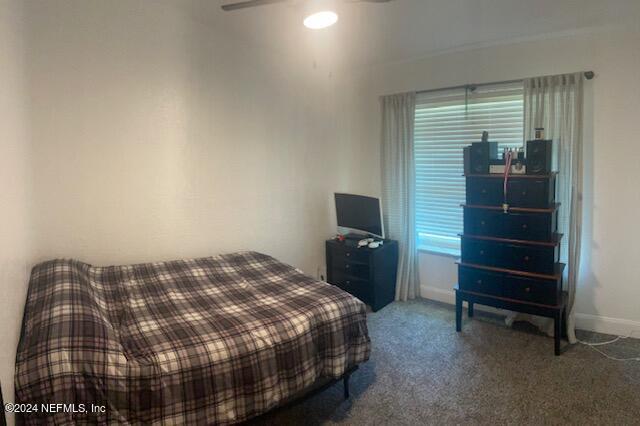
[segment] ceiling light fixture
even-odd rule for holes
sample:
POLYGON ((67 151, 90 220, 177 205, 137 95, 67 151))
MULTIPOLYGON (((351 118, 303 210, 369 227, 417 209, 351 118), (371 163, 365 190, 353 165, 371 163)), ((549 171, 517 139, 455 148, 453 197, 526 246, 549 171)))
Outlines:
POLYGON ((338 20, 338 16, 335 12, 329 11, 321 11, 307 16, 304 20, 304 24, 307 28, 314 29, 321 29, 329 27, 335 24, 338 20))

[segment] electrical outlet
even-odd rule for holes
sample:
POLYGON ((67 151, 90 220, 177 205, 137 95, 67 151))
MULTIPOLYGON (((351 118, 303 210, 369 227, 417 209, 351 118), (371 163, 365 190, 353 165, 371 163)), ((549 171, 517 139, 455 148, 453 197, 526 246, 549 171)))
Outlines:
POLYGON ((326 281, 326 266, 322 265, 324 266, 318 266, 317 269, 317 273, 316 277, 317 279, 322 281, 326 281))

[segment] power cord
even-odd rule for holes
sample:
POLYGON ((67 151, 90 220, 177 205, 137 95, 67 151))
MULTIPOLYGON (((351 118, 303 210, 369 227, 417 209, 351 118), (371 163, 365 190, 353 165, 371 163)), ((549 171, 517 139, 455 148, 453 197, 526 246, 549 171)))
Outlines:
POLYGON ((603 342, 588 342, 582 341, 578 339, 578 343, 582 344, 591 348, 607 358, 616 361, 626 362, 627 361, 640 361, 640 357, 630 358, 620 358, 614 357, 606 353, 597 347, 611 344, 621 340, 631 338, 635 334, 640 332, 640 330, 633 330, 626 336, 618 336, 611 340, 603 342))

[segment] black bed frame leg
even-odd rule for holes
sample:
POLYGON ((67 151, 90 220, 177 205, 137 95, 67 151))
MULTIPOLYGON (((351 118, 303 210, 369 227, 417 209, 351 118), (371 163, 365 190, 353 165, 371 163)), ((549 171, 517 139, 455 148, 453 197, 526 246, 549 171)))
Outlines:
POLYGON ((346 374, 343 378, 344 392, 344 399, 349 399, 350 395, 349 388, 349 384, 350 374, 346 374))

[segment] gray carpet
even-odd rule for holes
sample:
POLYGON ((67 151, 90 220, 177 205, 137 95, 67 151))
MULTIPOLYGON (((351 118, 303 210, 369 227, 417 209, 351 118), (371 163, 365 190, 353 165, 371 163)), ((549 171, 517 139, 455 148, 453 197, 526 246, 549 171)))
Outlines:
MULTIPOLYGON (((477 311, 474 320, 464 318, 463 333, 457 334, 454 327, 454 311, 452 306, 422 300, 390 305, 376 313, 370 313, 368 322, 372 343, 372 358, 351 377, 351 400, 342 399, 342 384, 337 384, 300 404, 268 414, 253 422, 257 425, 318 424, 378 425, 455 424, 640 424, 640 361, 618 362, 607 359, 592 349, 582 345, 573 345, 560 357, 553 356, 553 340, 523 326, 507 328, 499 317, 477 311)), ((627 339, 601 348, 612 355, 620 357, 640 357, 640 339, 627 339)), ((605 341, 608 336, 580 332, 580 340, 605 341)))

